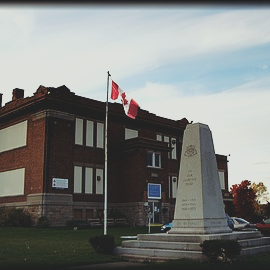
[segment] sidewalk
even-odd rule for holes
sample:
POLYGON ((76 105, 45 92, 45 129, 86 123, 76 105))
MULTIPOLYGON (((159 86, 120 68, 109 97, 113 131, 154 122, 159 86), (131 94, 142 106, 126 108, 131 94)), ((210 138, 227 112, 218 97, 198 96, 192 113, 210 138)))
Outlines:
POLYGON ((113 262, 111 263, 106 263, 89 265, 81 266, 69 267, 57 269, 58 270, 79 270, 91 270, 98 269, 96 270, 110 269, 129 268, 135 267, 139 267, 144 265, 146 264, 134 262, 113 262))

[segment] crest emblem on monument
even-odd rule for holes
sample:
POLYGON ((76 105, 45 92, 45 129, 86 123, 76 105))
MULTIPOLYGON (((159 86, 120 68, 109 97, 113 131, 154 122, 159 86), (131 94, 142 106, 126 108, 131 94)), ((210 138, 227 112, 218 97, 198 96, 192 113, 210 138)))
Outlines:
POLYGON ((194 145, 191 145, 187 147, 187 149, 184 154, 185 156, 189 157, 193 156, 197 154, 197 152, 194 145))

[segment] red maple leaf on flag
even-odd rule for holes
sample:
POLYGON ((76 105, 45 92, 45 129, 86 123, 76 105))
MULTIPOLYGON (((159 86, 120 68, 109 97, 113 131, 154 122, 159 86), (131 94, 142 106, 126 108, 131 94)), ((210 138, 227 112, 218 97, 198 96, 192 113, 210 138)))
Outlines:
POLYGON ((122 102, 124 106, 128 104, 128 99, 127 101, 126 96, 125 92, 121 94, 122 98, 122 102))

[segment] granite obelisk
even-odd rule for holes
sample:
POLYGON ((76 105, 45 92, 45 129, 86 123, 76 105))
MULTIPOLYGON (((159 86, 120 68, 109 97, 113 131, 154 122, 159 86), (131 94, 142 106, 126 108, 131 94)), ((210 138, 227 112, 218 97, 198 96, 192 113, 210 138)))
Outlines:
POLYGON ((199 123, 187 125, 184 135, 183 142, 179 176, 178 191, 176 199, 173 227, 168 234, 206 234, 227 233, 232 231, 227 224, 221 190, 212 136, 212 133, 207 125, 199 123))

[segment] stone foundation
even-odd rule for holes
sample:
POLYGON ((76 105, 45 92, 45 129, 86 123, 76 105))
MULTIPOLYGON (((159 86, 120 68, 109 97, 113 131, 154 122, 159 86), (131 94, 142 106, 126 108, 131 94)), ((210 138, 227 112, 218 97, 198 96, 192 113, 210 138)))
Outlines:
MULTIPOLYGON (((71 220, 76 219, 98 218, 102 219, 104 208, 104 202, 74 202, 72 194, 61 194, 49 193, 45 194, 39 193, 41 194, 29 194, 26 202, 7 203, 0 205, 4 207, 11 207, 24 208, 31 215, 34 225, 37 223, 39 217, 45 216, 49 219, 51 226, 67 226, 71 220)), ((134 202, 132 203, 114 203, 112 204, 108 203, 108 217, 113 212, 118 212, 124 215, 131 226, 148 226, 148 209, 144 207, 145 202, 134 202)), ((165 223, 169 222, 170 204, 161 204, 161 223, 165 223)))

